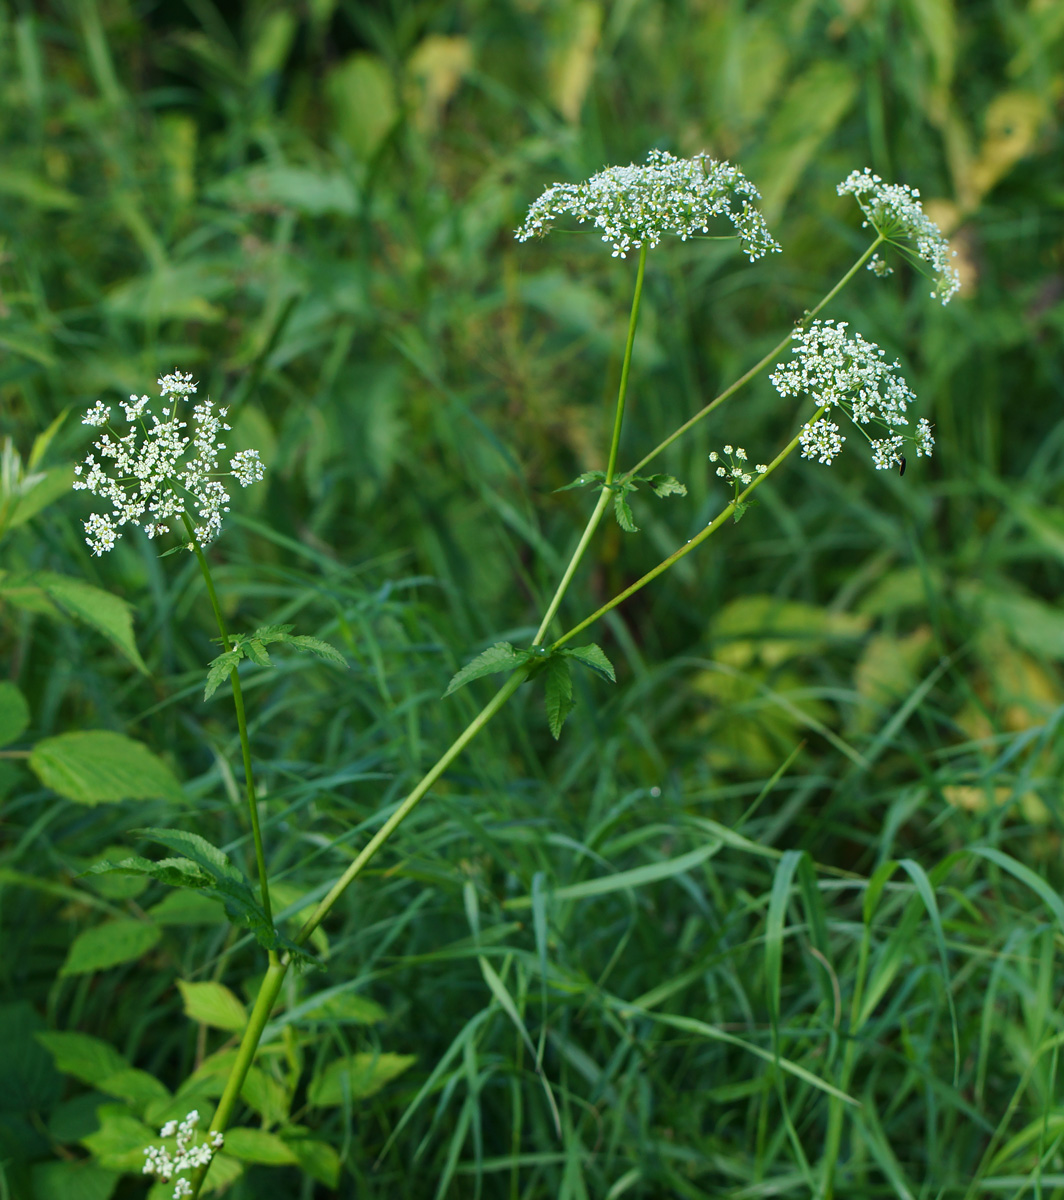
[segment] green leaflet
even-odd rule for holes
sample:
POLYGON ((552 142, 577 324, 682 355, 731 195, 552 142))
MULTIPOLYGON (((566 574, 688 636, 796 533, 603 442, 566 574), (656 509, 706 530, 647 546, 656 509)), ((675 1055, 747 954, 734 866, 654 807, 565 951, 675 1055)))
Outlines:
POLYGON ((474 679, 487 675, 529 666, 528 679, 543 677, 545 681, 548 724, 553 736, 557 740, 566 719, 573 707, 573 687, 567 660, 576 660, 612 682, 616 681, 614 669, 601 648, 594 643, 581 647, 560 647, 556 649, 539 645, 520 650, 505 642, 498 642, 478 655, 452 678, 444 695, 449 695, 474 679))
POLYGON ((512 670, 528 661, 530 656, 529 652, 516 650, 510 643, 500 642, 493 645, 474 658, 453 677, 443 695, 448 696, 473 680, 491 674, 512 670))
POLYGON ((240 635, 233 639, 230 650, 224 652, 211 661, 208 670, 204 699, 209 699, 245 656, 259 666, 266 667, 272 664, 266 645, 281 643, 309 652, 325 660, 341 666, 347 666, 346 661, 341 653, 328 643, 309 635, 295 635, 291 632, 294 626, 286 624, 260 627, 250 634, 240 635))
POLYGON ((687 495, 687 488, 672 476, 660 473, 649 476, 634 475, 626 479, 605 483, 605 473, 601 471, 586 471, 568 484, 554 490, 558 492, 595 484, 607 487, 614 492, 614 513, 620 527, 627 532, 638 532, 639 528, 635 523, 631 508, 626 498, 628 494, 638 490, 637 484, 644 483, 661 499, 671 495, 687 495))

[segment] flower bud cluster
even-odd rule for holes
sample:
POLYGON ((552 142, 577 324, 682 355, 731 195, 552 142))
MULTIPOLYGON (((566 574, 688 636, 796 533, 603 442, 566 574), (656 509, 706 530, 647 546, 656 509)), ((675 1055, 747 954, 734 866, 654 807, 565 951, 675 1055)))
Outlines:
POLYGON ((230 496, 221 480, 232 475, 243 488, 263 478, 264 468, 255 450, 240 451, 231 457, 228 470, 220 470, 219 455, 226 447, 220 436, 231 428, 225 421, 227 408, 215 410, 212 400, 191 401, 197 390, 190 374, 175 372, 157 380, 163 401, 162 419, 150 411, 148 396, 132 396, 122 406, 128 429, 121 436, 110 427, 111 409, 102 400, 96 402, 83 419, 83 424, 103 429, 84 463, 76 466, 73 488, 87 490, 111 503, 111 512, 91 515, 85 522, 86 541, 96 556, 113 548, 125 524, 140 525, 150 538, 181 524, 184 513, 194 522, 196 543, 204 547, 220 533, 223 512, 228 512, 230 496), (192 430, 181 417, 192 403, 192 430))
MULTIPOLYGON (((935 289, 929 294, 946 305, 960 288, 960 275, 951 262, 956 255, 939 228, 925 213, 921 204, 919 190, 903 185, 887 185, 878 176, 867 170, 853 172, 836 188, 839 195, 852 194, 867 217, 863 225, 873 227, 890 241, 909 240, 914 242, 917 256, 930 265, 935 281, 935 289)), ((890 274, 889 269, 874 258, 868 268, 880 275, 890 274)))
MULTIPOLYGON (((193 1109, 182 1122, 168 1121, 159 1132, 162 1138, 175 1138, 174 1153, 167 1146, 151 1146, 144 1149, 145 1163, 142 1169, 143 1174, 156 1176, 161 1182, 167 1184, 180 1172, 195 1170, 208 1165, 215 1154, 224 1144, 224 1134, 211 1130, 206 1141, 197 1143, 195 1139, 195 1131, 199 1121, 199 1112, 193 1109)), ((186 1178, 178 1178, 175 1183, 173 1200, 179 1200, 192 1194, 192 1183, 186 1178)))
MULTIPOLYGON (((847 322, 815 321, 808 329, 797 328, 792 335, 794 360, 776 369, 769 380, 782 397, 809 395, 817 406, 839 407, 862 432, 870 443, 877 470, 903 463, 902 447, 911 440, 918 457, 931 455, 934 443, 930 424, 922 418, 911 436, 896 432, 897 428, 908 425, 907 408, 916 398, 899 373, 900 365, 886 363, 882 349, 858 335, 847 336, 847 322), (873 439, 863 428, 871 423, 887 429, 887 437, 873 439)), ((836 423, 824 417, 805 425, 800 433, 803 456, 829 465, 840 451, 845 439, 836 423)))
POLYGON ((755 205, 761 195, 736 166, 711 159, 703 152, 690 159, 679 159, 665 150, 651 150, 646 165, 613 166, 578 184, 556 183, 534 202, 523 225, 515 232, 519 242, 547 233, 557 218, 569 214, 581 222, 589 222, 602 231, 602 240, 613 245, 613 256, 624 258, 631 249, 656 246, 667 232, 684 239, 709 232, 711 218, 722 215, 732 223, 751 262, 780 247, 768 231, 763 215, 755 205))

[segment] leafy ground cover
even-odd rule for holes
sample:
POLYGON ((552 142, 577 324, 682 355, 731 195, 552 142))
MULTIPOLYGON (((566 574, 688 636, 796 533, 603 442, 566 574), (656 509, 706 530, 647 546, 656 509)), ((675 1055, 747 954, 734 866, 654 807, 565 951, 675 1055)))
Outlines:
MULTIPOLYGON (((129 535, 103 560, 82 544, 87 504, 68 485, 89 441, 80 413, 179 367, 233 411, 233 448, 259 448, 267 481, 240 498, 211 562, 233 628, 290 624, 341 649, 347 671, 272 647, 273 667, 243 666, 277 909, 288 932, 489 693, 479 681, 441 701, 453 673, 491 643, 528 641, 583 523, 587 495, 558 489, 597 461, 617 379, 634 269, 585 233, 520 246, 512 234, 543 187, 663 148, 733 159, 759 187, 784 256, 750 267, 728 242, 663 245, 648 263, 624 448, 652 445, 763 354, 847 267, 864 236, 834 184, 861 166, 916 186, 959 252, 965 288, 942 310, 911 271, 857 281, 836 308, 900 359, 936 429, 936 456, 887 475, 852 456, 829 469, 797 462, 767 482, 743 520, 605 620, 595 634, 617 669, 617 687, 586 673, 561 741, 551 738, 540 698, 525 688, 449 773, 314 939, 325 969, 289 977, 225 1155, 231 1196, 1064 1196, 1060 1086, 1062 575, 1064 188, 1060 133, 1062 4, 794 4, 525 3, 83 4, 5 6, 0 22, 0 436, 4 436, 0 509, 0 794, 0 1187, 14 1198, 137 1196, 143 1151, 164 1121, 213 1105, 265 962, 212 901, 141 879, 83 874, 94 862, 153 847, 137 830, 182 826, 250 862, 235 728, 222 694, 202 702, 214 631, 194 563, 129 535), (95 772, 69 770, 70 737, 105 732, 95 772)), ((764 383, 747 391, 663 456, 687 497, 634 496, 637 536, 610 526, 563 617, 579 619, 697 532, 729 498, 706 457, 727 440, 765 456, 793 434, 793 414, 764 383)))

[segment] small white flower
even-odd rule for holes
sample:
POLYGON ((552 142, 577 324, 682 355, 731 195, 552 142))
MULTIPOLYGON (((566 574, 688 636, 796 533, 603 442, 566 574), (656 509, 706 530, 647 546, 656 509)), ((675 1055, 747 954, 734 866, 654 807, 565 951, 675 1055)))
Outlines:
POLYGON ((874 439, 870 442, 873 453, 873 461, 876 469, 888 469, 895 465, 900 465, 903 460, 902 450, 904 446, 904 439, 901 435, 895 434, 886 438, 880 439, 874 439))
MULTIPOLYGON (((723 447, 723 453, 729 461, 729 466, 720 465, 716 469, 716 475, 721 478, 730 480, 734 486, 735 496, 738 497, 740 489, 750 485, 755 476, 743 465, 747 460, 748 456, 745 449, 728 444, 723 447)), ((711 451, 708 457, 711 462, 717 462, 722 461, 716 451, 711 451)), ((754 469, 757 475, 763 474, 767 471, 767 467, 759 466, 754 469)))
POLYGON ((816 458, 819 462, 829 465, 841 450, 842 445, 846 438, 840 434, 838 425, 823 418, 804 425, 798 437, 803 448, 802 458, 816 458))
POLYGON ((763 464, 758 464, 755 468, 757 474, 762 475, 768 473, 768 466, 763 464))
MULTIPOLYGON (((836 188, 839 195, 849 194, 854 196, 865 215, 865 225, 870 225, 892 242, 907 240, 914 243, 917 256, 930 265, 935 280, 935 289, 929 294, 946 305, 960 288, 960 275, 951 262, 956 255, 939 228, 925 213, 921 204, 919 190, 903 185, 888 185, 867 169, 853 172, 836 188)), ((889 273, 889 268, 878 266, 874 257, 868 268, 881 275, 889 273)))
MULTIPOLYGON (((769 380, 782 397, 808 395, 817 406, 839 407, 859 427, 875 424, 885 428, 890 436, 878 441, 862 430, 873 449, 873 460, 879 470, 901 461, 901 448, 906 441, 915 442, 918 453, 930 454, 933 444, 928 423, 918 425, 915 437, 894 432, 897 428, 908 425, 907 409, 917 399, 899 373, 900 364, 886 362, 883 351, 857 334, 848 335, 846 322, 815 321, 807 330, 794 330, 793 360, 775 369, 769 380)), ((810 451, 810 431, 825 423, 817 422, 803 430, 803 456, 831 463, 843 440, 825 457, 810 451)))
POLYGON ((711 218, 722 216, 731 221, 751 262, 780 247, 769 233, 763 216, 755 206, 761 195, 735 166, 713 160, 703 153, 683 160, 664 150, 651 150, 645 166, 611 166, 579 184, 556 183, 534 202, 523 225, 515 232, 519 242, 547 233, 556 219, 568 213, 581 222, 589 222, 602 231, 602 240, 613 245, 613 256, 625 258, 629 251, 643 246, 656 247, 667 232, 684 239, 709 232, 711 218))
MULTIPOLYGON (((121 437, 108 427, 96 440, 95 449, 75 471, 74 488, 87 490, 111 503, 112 512, 92 515, 85 523, 86 541, 96 556, 113 548, 125 524, 141 525, 150 539, 170 528, 181 528, 185 514, 194 522, 196 540, 203 547, 220 533, 223 514, 229 510, 229 494, 221 480, 232 474, 244 488, 263 478, 264 469, 254 449, 233 454, 225 471, 218 464, 225 445, 220 436, 231 428, 225 421, 226 409, 215 410, 210 398, 193 404, 191 437, 188 422, 179 419, 197 388, 189 373, 174 372, 157 380, 166 404, 162 419, 150 412, 148 397, 131 395, 123 407, 129 427, 121 437)), ((107 425, 111 410, 99 400, 83 420, 96 427, 107 425)))
POLYGON ((931 432, 931 426, 926 418, 920 418, 917 424, 915 436, 917 457, 927 456, 931 457, 935 440, 931 432))
POLYGON ((110 408, 100 399, 86 414, 82 420, 82 424, 98 427, 106 425, 110 417, 110 408))
MULTIPOLYGON (((195 1143, 195 1133, 199 1120, 198 1110, 192 1110, 180 1123, 174 1120, 169 1121, 161 1128, 160 1135, 165 1138, 176 1137, 176 1151, 172 1154, 166 1146, 149 1146, 144 1151, 146 1161, 142 1170, 144 1174, 155 1175, 162 1183, 169 1183, 178 1173, 192 1171, 208 1166, 216 1150, 220 1149, 224 1142, 223 1133, 211 1130, 205 1142, 195 1143)), ((193 1190, 191 1180, 182 1177, 175 1180, 175 1188, 172 1194, 175 1200, 192 1195, 193 1190)))

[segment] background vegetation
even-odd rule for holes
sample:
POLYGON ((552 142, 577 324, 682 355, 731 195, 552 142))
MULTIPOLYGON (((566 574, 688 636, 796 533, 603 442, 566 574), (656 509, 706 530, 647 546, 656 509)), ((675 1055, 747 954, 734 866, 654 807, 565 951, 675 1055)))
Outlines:
MULTIPOLYGON (((528 639, 584 519, 587 495, 552 490, 601 460, 634 271, 585 234, 518 246, 511 233, 541 188, 664 148, 732 158, 760 187, 783 254, 750 266, 730 243, 667 244, 650 254, 623 467, 745 369, 838 277, 864 243, 853 204, 833 188, 855 166, 917 186, 960 253, 966 288, 947 310, 904 268, 884 283, 863 274, 832 309, 901 360, 939 439, 935 459, 886 476, 855 452, 828 469, 796 461, 761 490, 758 507, 593 631, 619 669, 618 687, 588 678, 558 746, 530 688, 484 733, 326 924, 326 970, 291 979, 244 1123, 278 1137, 234 1147, 232 1196, 742 1197, 818 1195, 832 1165, 840 1197, 1064 1196, 1059 1048, 1064 616, 1064 359, 1064 5, 1058 0, 802 0, 798 3, 637 0, 211 1, 7 0, 0 18, 0 402, 7 492, 41 431, 68 412, 36 468, 50 471, 39 511, 8 496, 0 561, 1 671, 27 701, 30 721, 0 758, 0 1196, 89 1200, 138 1195, 139 1132, 168 1102, 132 1066, 175 1090, 198 1066, 200 1108, 208 1108, 237 1013, 196 1010, 188 984, 223 980, 245 1000, 262 957, 209 903, 81 870, 150 825, 188 827, 248 860, 231 706, 200 698, 213 629, 194 563, 129 535, 104 560, 89 558, 69 471, 90 440, 77 415, 101 396, 113 402, 179 367, 235 412, 235 443, 261 449, 268 482, 243 496, 212 556, 232 627, 287 621, 342 648, 350 671, 291 657, 245 675, 281 907, 332 880, 385 811, 469 719, 486 683, 439 701, 451 673, 489 642, 528 639), (180 785, 152 798, 86 805, 43 786, 25 754, 53 735, 90 728, 131 735, 167 764, 180 785), (57 577, 84 581, 130 602, 143 672, 119 633, 85 620, 57 577), (106 970, 85 955, 87 930, 141 938, 136 955, 106 970), (111 1044, 61 1042, 43 1031, 78 1032, 111 1044)), ((762 380, 671 450, 663 467, 688 484, 686 501, 637 497, 637 537, 609 528, 563 610, 570 624, 692 535, 727 500, 705 457, 728 440, 763 462, 795 431, 795 415, 762 380)))

